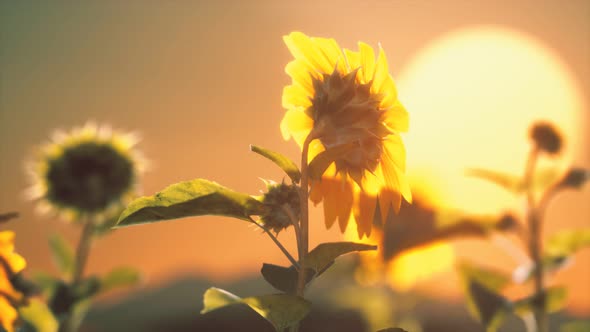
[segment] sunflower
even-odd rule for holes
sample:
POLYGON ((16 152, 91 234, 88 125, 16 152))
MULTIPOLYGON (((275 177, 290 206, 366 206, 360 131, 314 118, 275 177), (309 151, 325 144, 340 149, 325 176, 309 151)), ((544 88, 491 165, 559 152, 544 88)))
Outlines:
POLYGON ((24 258, 14 252, 14 240, 15 234, 11 231, 0 231, 0 259, 2 264, 0 266, 0 324, 6 331, 10 332, 14 331, 14 325, 18 318, 17 307, 23 301, 23 294, 16 290, 12 284, 11 280, 14 275, 22 271, 26 265, 24 258))
POLYGON ((330 228, 337 219, 343 233, 350 219, 356 221, 359 238, 370 235, 377 205, 380 211, 381 222, 385 222, 391 208, 397 212, 403 199, 411 202, 411 192, 405 176, 405 149, 399 133, 407 131, 409 121, 407 112, 397 98, 396 88, 390 75, 384 51, 380 47, 377 59, 372 47, 364 43, 359 43, 359 51, 342 50, 334 39, 308 37, 300 32, 293 32, 283 39, 294 58, 284 69, 292 79, 292 84, 284 88, 282 98, 283 107, 287 110, 281 123, 281 132, 285 140, 292 138, 302 147, 309 134, 314 133, 309 148, 308 161, 323 151, 345 145, 350 146, 325 172, 321 180, 311 181, 310 199, 316 204, 323 201, 326 227, 330 228))
POLYGON ((132 199, 137 188, 137 179, 144 166, 142 155, 133 148, 138 140, 134 134, 121 134, 113 131, 110 127, 88 124, 83 127, 74 129, 70 133, 56 132, 50 142, 41 146, 29 166, 32 184, 28 191, 28 197, 39 202, 39 209, 43 212, 53 211, 62 215, 65 219, 78 220, 83 216, 90 216, 100 222, 115 215, 117 211, 132 199))

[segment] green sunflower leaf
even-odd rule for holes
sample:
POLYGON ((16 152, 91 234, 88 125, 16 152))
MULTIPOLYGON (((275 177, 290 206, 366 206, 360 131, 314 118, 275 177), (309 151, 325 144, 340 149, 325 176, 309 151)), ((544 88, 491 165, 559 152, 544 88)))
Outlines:
POLYGON ((74 250, 70 244, 66 239, 59 234, 52 234, 49 239, 49 244, 50 250, 57 268, 66 278, 70 278, 73 272, 75 262, 74 255, 74 250))
POLYGON ((174 184, 168 187, 152 196, 142 197, 131 202, 120 217, 116 228, 127 226, 175 219, 193 216, 210 215, 226 216, 248 221, 251 221, 250 215, 259 215, 263 213, 265 208, 261 202, 246 194, 233 191, 214 182, 202 179, 197 179, 174 184))
POLYGON ((492 291, 498 292, 501 290, 511 282, 510 276, 495 270, 489 269, 474 265, 475 264, 468 262, 464 261, 458 264, 457 268, 464 281, 474 281, 492 291))
POLYGON ((486 328, 488 332, 496 331, 502 323, 507 315, 512 309, 512 303, 500 294, 500 290, 506 286, 510 281, 510 277, 500 272, 493 270, 477 266, 469 262, 461 262, 457 267, 467 299, 467 306, 471 314, 479 320, 486 328))
POLYGON ((356 142, 339 145, 328 149, 320 153, 309 163, 308 168, 308 173, 310 178, 314 180, 320 180, 322 176, 326 170, 335 160, 339 159, 346 154, 350 152, 359 146, 357 142, 356 142))
POLYGON ((468 309, 486 328, 486 332, 492 332, 497 330, 503 322, 510 311, 512 307, 511 303, 504 297, 475 280, 466 280, 467 301, 468 309))
POLYGON ((59 285, 61 280, 45 272, 41 271, 36 271, 38 272, 33 273, 32 278, 31 278, 44 295, 44 296, 49 297, 55 290, 59 285))
POLYGON ((8 221, 12 219, 18 218, 19 214, 16 212, 10 212, 6 213, 1 213, 0 216, 0 223, 3 223, 8 221))
MULTIPOLYGON (((542 265, 543 273, 551 273, 559 270, 563 268, 568 265, 571 261, 571 256, 557 255, 546 255, 542 260, 542 265)), ((516 270, 514 276, 514 281, 520 283, 529 281, 533 279, 536 271, 539 267, 534 264, 528 264, 520 266, 516 270)))
POLYGON ((18 307, 19 316, 23 323, 23 327, 25 331, 46 332, 57 332, 59 325, 57 320, 45 303, 38 299, 33 298, 24 306, 18 307))
POLYGON ((272 161, 284 171, 291 179, 294 183, 298 183, 301 178, 301 174, 299 169, 295 163, 291 160, 285 156, 279 153, 254 145, 250 145, 250 150, 272 161))
POLYGON ((590 228, 584 228, 586 229, 568 230, 561 230, 551 236, 548 241, 546 247, 546 251, 549 255, 556 256, 564 256, 571 255, 583 248, 590 246, 590 228))
POLYGON ((368 244, 348 242, 335 242, 333 243, 323 243, 319 245, 310 252, 309 253, 302 262, 301 267, 308 268, 314 269, 317 273, 323 271, 332 264, 335 259, 342 255, 353 252, 358 251, 376 250, 377 246, 368 244))
MULTIPOLYGON (((296 293, 299 272, 297 270, 294 266, 289 267, 285 267, 272 264, 264 263, 261 269, 261 273, 267 282, 276 289, 285 293, 292 294, 296 293)), ((306 283, 308 283, 314 278, 315 271, 311 269, 306 269, 306 283)))
POLYGON ((204 295, 204 309, 200 312, 203 314, 229 305, 240 304, 246 304, 252 309, 272 324, 279 331, 292 326, 303 319, 308 313, 311 307, 311 303, 298 296, 283 294, 277 294, 258 296, 245 298, 241 298, 231 293, 221 289, 212 287, 207 290, 204 295))
MULTIPOLYGON (((522 177, 491 170, 475 168, 466 170, 468 175, 487 180, 498 185, 511 192, 517 194, 523 193, 528 189, 526 186, 522 177)), ((558 180, 559 175, 556 169, 550 168, 542 169, 536 172, 530 185, 534 191, 542 190, 558 180)))
POLYGON ((137 285, 137 284, 141 282, 141 273, 137 269, 130 267, 120 267, 115 269, 114 269, 100 279, 100 291, 102 292, 111 290, 117 288, 137 285))
POLYGON ((517 301, 514 304, 514 311, 521 315, 526 314, 533 311, 534 307, 540 304, 544 306, 544 310, 549 313, 558 311, 565 307, 567 298, 567 291, 566 287, 552 287, 545 289, 544 293, 539 296, 533 295, 517 301))

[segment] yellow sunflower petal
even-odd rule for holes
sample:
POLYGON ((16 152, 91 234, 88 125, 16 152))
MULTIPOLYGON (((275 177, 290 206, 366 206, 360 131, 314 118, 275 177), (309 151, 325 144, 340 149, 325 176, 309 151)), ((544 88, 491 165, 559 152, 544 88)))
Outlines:
POLYGON ((376 94, 378 94, 383 90, 386 85, 386 81, 391 79, 389 72, 386 56, 384 50, 380 48, 379 54, 375 68, 373 79, 373 83, 371 87, 371 91, 376 94))
POLYGON ((394 105, 397 100, 397 90, 395 86, 394 82, 391 76, 387 75, 384 79, 380 87, 379 93, 383 96, 380 102, 380 107, 383 109, 387 109, 394 105))
POLYGON ((385 166, 386 172, 383 171, 383 165, 380 165, 376 171, 377 176, 383 179, 384 183, 384 188, 380 192, 378 201, 381 214, 381 222, 385 224, 391 207, 393 207, 395 212, 399 211, 399 207, 401 206, 401 195, 397 189, 399 186, 399 182, 397 174, 394 169, 390 169, 390 165, 385 166))
POLYGON ((348 70, 349 72, 354 70, 360 67, 361 66, 360 59, 360 53, 356 51, 352 51, 347 49, 344 49, 344 51, 348 65, 348 70))
POLYGON ((372 80, 375 70, 375 57, 373 48, 363 42, 359 42, 360 58, 361 72, 360 74, 362 79, 362 83, 366 83, 372 80))
POLYGON ((318 47, 308 36, 300 32, 292 32, 291 34, 283 37, 285 43, 293 56, 297 59, 305 61, 317 71, 325 73, 331 73, 334 68, 330 63, 330 62, 318 47))
POLYGON ((304 108, 311 106, 311 102, 310 97, 306 89, 299 85, 291 85, 287 86, 283 89, 282 100, 282 104, 283 108, 289 109, 304 108))
POLYGON ((8 332, 14 332, 14 324, 18 318, 18 314, 16 310, 4 297, 0 296, 0 325, 8 332))
POLYGON ((313 96, 313 88, 312 77, 315 77, 317 74, 311 69, 307 63, 301 60, 293 60, 287 64, 285 68, 285 72, 292 78, 293 85, 299 85, 307 92, 309 96, 313 96))
POLYGON ((343 234, 345 230, 351 217, 351 213, 353 201, 353 190, 351 184, 348 182, 343 182, 338 183, 339 198, 338 196, 340 206, 338 218, 339 224, 340 229, 343 234))
POLYGON ((398 101, 397 101, 385 111, 384 121, 389 128, 394 131, 399 132, 407 132, 409 128, 409 115, 407 111, 403 105, 398 101))
POLYGON ((354 210, 355 218, 357 226, 357 230, 359 238, 361 238, 366 235, 367 237, 370 236, 376 205, 376 197, 363 192, 359 192, 356 198, 357 199, 354 210))
POLYGON ((322 38, 316 37, 311 39, 317 46, 320 50, 329 63, 332 71, 337 67, 339 72, 344 73, 346 70, 346 65, 341 48, 335 40, 331 38, 322 38))
POLYGON ((384 147, 383 152, 382 164, 392 163, 403 173, 406 169, 406 151, 402 140, 400 136, 395 134, 389 136, 383 143, 384 147))
POLYGON ((14 243, 15 233, 12 231, 1 231, 0 234, 0 254, 11 253, 14 249, 14 243))
POLYGON ((304 112, 297 110, 288 110, 285 114, 281 122, 280 127, 281 132, 284 139, 287 140, 293 137, 299 145, 303 145, 302 144, 313 125, 313 120, 307 116, 304 112))
POLYGON ((336 220, 339 214, 340 206, 338 188, 334 184, 335 181, 325 180, 322 181, 322 185, 325 189, 323 199, 325 224, 327 229, 330 229, 336 220))
POLYGON ((319 204, 322 200, 324 196, 324 188, 322 185, 323 181, 310 181, 310 187, 309 198, 314 204, 315 205, 319 204))

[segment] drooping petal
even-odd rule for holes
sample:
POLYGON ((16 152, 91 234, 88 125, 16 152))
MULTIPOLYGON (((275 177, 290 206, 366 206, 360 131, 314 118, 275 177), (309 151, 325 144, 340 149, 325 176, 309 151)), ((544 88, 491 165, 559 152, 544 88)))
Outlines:
POLYGON ((325 188, 324 195, 324 201, 323 199, 325 224, 327 229, 330 229, 336 220, 339 214, 340 206, 338 188, 334 184, 335 181, 331 180, 324 180, 321 185, 325 188))
POLYGON ((354 207, 354 212, 355 218, 357 225, 357 230, 359 238, 370 235, 377 201, 375 196, 373 196, 361 191, 357 193, 356 200, 354 207))
POLYGON ((383 154, 383 159, 382 164, 386 165, 390 163, 396 166, 402 173, 405 172, 406 166, 406 153, 404 145, 402 140, 400 136, 396 134, 389 136, 383 143, 384 147, 383 154))

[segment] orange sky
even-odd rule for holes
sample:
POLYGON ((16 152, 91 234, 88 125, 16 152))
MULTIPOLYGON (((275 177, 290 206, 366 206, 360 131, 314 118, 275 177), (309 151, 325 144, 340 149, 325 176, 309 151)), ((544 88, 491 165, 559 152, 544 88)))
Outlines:
MULTIPOLYGON (((22 165, 33 146, 45 140, 53 129, 77 126, 90 119, 111 124, 116 128, 139 131, 143 138, 141 146, 153 167, 143 180, 144 193, 150 194, 173 182, 198 177, 212 179, 237 190, 255 194, 264 187, 258 176, 278 180, 284 176, 274 166, 248 151, 251 143, 277 150, 297 159, 298 149, 294 143, 281 141, 278 125, 283 113, 280 102, 282 87, 290 81, 282 69, 291 58, 280 37, 293 30, 337 39, 343 47, 353 48, 359 39, 374 45, 380 41, 386 51, 394 78, 432 41, 451 31, 476 25, 491 24, 515 30, 533 37, 555 53, 572 74, 585 105, 590 104, 590 2, 582 1, 494 1, 368 1, 284 2, 268 1, 242 2, 234 1, 181 3, 125 3, 109 2, 77 4, 1 4, 0 23, 2 54, 0 61, 0 154, 0 180, 3 186, 0 202, 0 211, 16 210, 22 212, 20 220, 7 226, 17 231, 17 249, 28 259, 30 270, 51 268, 46 246, 46 235, 55 231, 64 232, 73 242, 77 237, 77 230, 57 220, 36 216, 22 194, 27 182, 22 165)), ((202 217, 121 230, 97 242, 89 264, 90 271, 99 272, 121 265, 137 265, 154 282, 189 272, 216 278, 231 278, 257 272, 263 262, 286 263, 269 239, 242 222, 222 218, 202 217)), ((553 222, 552 230, 564 224, 589 225, 588 186, 582 194, 566 194, 556 202, 548 216, 553 222)), ((568 285, 590 280, 589 253, 579 255, 578 264, 559 277, 568 285)), ((590 166, 588 118, 586 113, 578 131, 585 135, 573 158, 580 165, 590 166)), ((341 238, 336 229, 325 231, 321 222, 315 222, 311 231, 311 244, 341 238)), ((573 294, 573 306, 590 308, 590 299, 573 294)), ((291 233, 280 234, 288 246, 294 246, 291 233)), ((321 214, 316 209, 311 216, 319 219, 321 214)))

